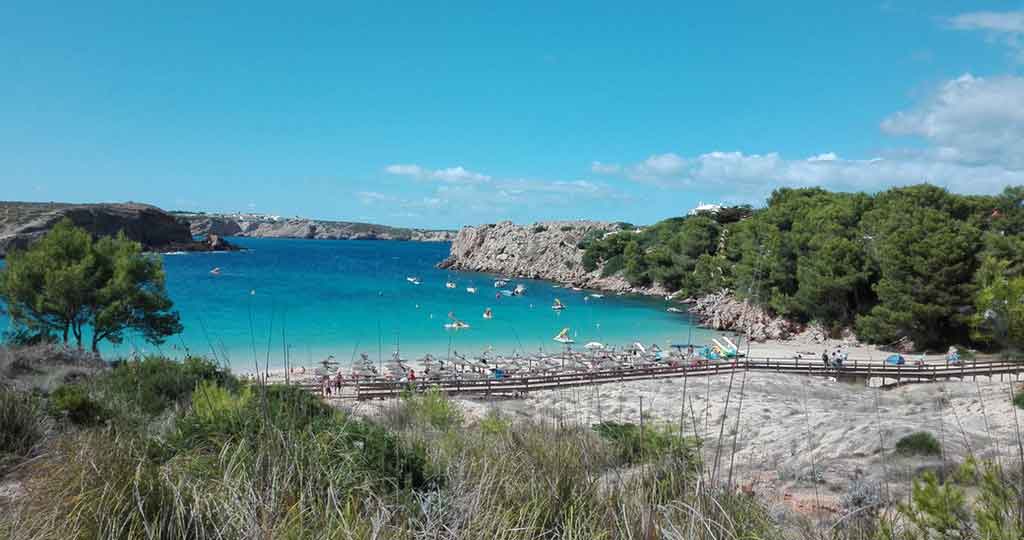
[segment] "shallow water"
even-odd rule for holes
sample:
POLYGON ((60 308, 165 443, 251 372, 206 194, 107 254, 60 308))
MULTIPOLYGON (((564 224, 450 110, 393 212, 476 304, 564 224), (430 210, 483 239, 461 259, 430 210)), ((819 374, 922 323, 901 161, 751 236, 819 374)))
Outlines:
MULTIPOLYGON (((608 295, 601 299, 587 296, 594 291, 574 291, 536 280, 510 280, 508 289, 521 282, 528 288, 526 296, 496 298, 495 275, 441 271, 433 266, 447 256, 450 244, 385 241, 344 241, 234 238, 230 240, 248 250, 234 253, 199 253, 164 255, 168 290, 182 316, 184 332, 157 348, 133 337, 120 346, 105 346, 106 355, 126 355, 136 350, 181 356, 186 351, 216 356, 238 370, 250 370, 269 361, 271 367, 283 365, 286 348, 291 362, 310 364, 331 354, 346 362, 357 351, 388 357, 397 347, 405 359, 428 353, 445 356, 450 348, 465 354, 478 354, 490 346, 497 352, 560 350, 563 346, 551 339, 566 326, 579 345, 593 340, 621 347, 636 340, 665 347, 670 342, 687 342, 691 334, 688 314, 666 313, 667 303, 659 299, 608 295), (470 325, 468 330, 445 330, 449 312, 470 325), (561 312, 550 309, 555 297, 568 306, 561 312), (410 284, 405 277, 419 276, 421 285, 410 284), (481 316, 488 306, 493 310, 493 320, 481 316), (446 289, 446 280, 456 281, 458 289, 446 289), (467 293, 466 287, 477 287, 477 294, 467 293), (209 273, 215 267, 222 269, 219 275, 209 273)), ((693 328, 693 342, 706 342, 708 331, 693 328)))

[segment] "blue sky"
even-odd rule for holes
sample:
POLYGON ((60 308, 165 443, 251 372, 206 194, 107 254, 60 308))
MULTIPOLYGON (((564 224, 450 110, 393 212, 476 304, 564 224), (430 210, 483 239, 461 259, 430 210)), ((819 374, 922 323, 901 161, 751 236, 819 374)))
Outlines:
POLYGON ((96 3, 7 2, 0 12, 0 199, 86 202, 136 200, 171 209, 257 212, 431 227, 449 227, 506 219, 593 218, 647 223, 684 212, 699 201, 760 202, 775 187, 821 185, 832 189, 872 191, 927 180, 960 192, 996 192, 1008 184, 1024 184, 1024 4, 1000 2, 892 2, 840 2, 733 3, 473 2, 327 2, 316 4, 176 2, 154 7, 142 2, 96 3))

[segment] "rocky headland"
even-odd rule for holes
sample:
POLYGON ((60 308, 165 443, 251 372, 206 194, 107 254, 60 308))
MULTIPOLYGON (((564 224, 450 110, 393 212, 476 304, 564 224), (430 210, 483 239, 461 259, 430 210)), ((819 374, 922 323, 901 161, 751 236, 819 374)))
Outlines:
POLYGON ((191 228, 191 233, 196 236, 217 235, 262 238, 285 238, 341 240, 389 240, 439 242, 451 241, 455 235, 455 231, 402 228, 367 223, 319 220, 300 218, 284 218, 254 214, 228 214, 178 213, 177 215, 188 222, 191 228))
POLYGON ((0 202, 0 258, 12 249, 22 249, 41 237, 60 221, 66 218, 98 237, 115 235, 123 231, 127 237, 140 243, 146 249, 152 251, 221 251, 235 248, 215 235, 204 241, 194 240, 187 222, 182 221, 157 207, 136 203, 111 203, 87 204, 12 202, 0 202))
POLYGON ((603 235, 621 231, 623 227, 617 223, 594 221, 548 221, 525 225, 504 221, 499 223, 463 227, 453 240, 449 257, 437 265, 441 268, 498 274, 503 276, 549 280, 576 287, 626 293, 664 296, 667 292, 662 287, 640 288, 631 286, 621 275, 602 276, 600 269, 588 273, 581 263, 584 250, 578 246, 586 236, 603 235))
MULTIPOLYGON (((672 293, 659 284, 648 287, 633 287, 620 272, 609 276, 603 276, 601 267, 588 273, 582 266, 583 249, 578 246, 587 237, 601 236, 625 230, 620 223, 593 221, 545 221, 524 226, 505 221, 497 223, 463 227, 452 241, 450 255, 437 266, 457 270, 491 273, 503 276, 555 281, 569 286, 627 294, 637 294, 666 297, 672 293)), ((787 339, 802 334, 822 332, 774 315, 761 308, 739 299, 727 289, 688 301, 691 311, 705 327, 748 335, 755 341, 787 339)))

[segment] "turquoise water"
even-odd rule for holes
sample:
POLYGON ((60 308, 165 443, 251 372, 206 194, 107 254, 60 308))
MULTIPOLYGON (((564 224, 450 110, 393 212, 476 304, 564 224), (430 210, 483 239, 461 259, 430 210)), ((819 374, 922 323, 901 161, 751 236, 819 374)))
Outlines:
MULTIPOLYGON (((536 280, 511 280, 508 289, 518 282, 528 287, 526 296, 495 298, 494 275, 442 271, 433 266, 448 255, 449 244, 383 241, 334 241, 232 238, 248 251, 229 253, 194 253, 164 256, 168 290, 182 318, 185 331, 157 348, 133 337, 120 346, 106 345, 106 356, 127 355, 136 350, 182 356, 185 351, 216 356, 238 370, 254 369, 254 358, 274 366, 282 366, 286 347, 292 363, 312 364, 330 354, 347 361, 357 351, 388 357, 398 347, 403 357, 411 359, 428 352, 443 356, 451 348, 465 354, 478 354, 490 346, 497 352, 560 350, 561 345, 551 338, 567 326, 579 345, 593 340, 620 347, 636 340, 647 343, 687 342, 691 334, 687 314, 666 313, 667 302, 657 299, 609 295, 602 298, 584 298, 593 291, 574 291, 536 280), (470 325, 469 329, 445 330, 449 311, 470 325), (550 308, 556 297, 569 307, 559 313, 550 308), (486 320, 481 316, 488 306, 493 310, 493 319, 486 320), (418 276, 422 285, 409 284, 405 277, 418 276), (458 284, 458 289, 446 289, 445 282, 450 279, 458 284), (464 290, 472 285, 479 289, 476 295, 464 290), (220 276, 209 273, 214 266, 221 269, 220 276)), ((694 343, 706 342, 707 331, 692 329, 694 343)))

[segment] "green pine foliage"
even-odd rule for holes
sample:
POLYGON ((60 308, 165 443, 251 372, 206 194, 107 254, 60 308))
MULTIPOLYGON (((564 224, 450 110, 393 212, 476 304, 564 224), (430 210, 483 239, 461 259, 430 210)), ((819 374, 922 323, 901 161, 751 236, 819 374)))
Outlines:
POLYGON ((600 270, 604 276, 620 273, 635 286, 659 284, 684 296, 697 296, 725 288, 780 315, 804 322, 817 321, 832 329, 854 327, 862 340, 885 344, 907 337, 922 347, 937 348, 953 343, 1019 347, 1024 345, 1024 309, 1020 292, 1024 286, 1024 187, 1012 187, 995 196, 962 196, 928 184, 893 189, 874 195, 829 192, 819 188, 775 190, 762 209, 727 208, 715 215, 706 214, 668 219, 638 231, 624 231, 584 242, 583 267, 589 271, 600 270))
POLYGON ((64 219, 27 250, 15 250, 7 254, 6 265, 0 272, 0 297, 15 327, 14 335, 37 336, 44 340, 51 336, 59 336, 65 344, 73 342, 81 349, 84 339, 90 339, 92 351, 96 351, 100 342, 122 343, 126 332, 136 332, 150 343, 161 344, 166 337, 181 332, 180 321, 165 290, 165 278, 161 259, 143 254, 140 243, 128 240, 123 234, 94 240, 89 233, 64 219))

